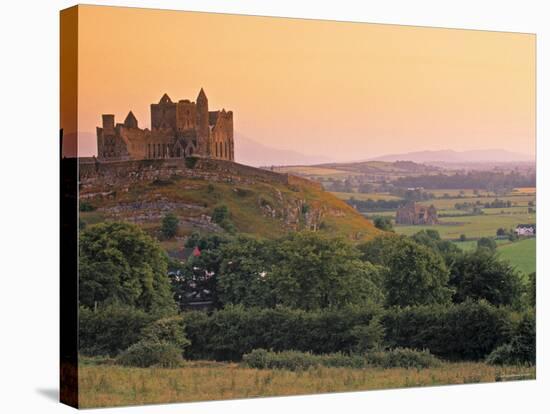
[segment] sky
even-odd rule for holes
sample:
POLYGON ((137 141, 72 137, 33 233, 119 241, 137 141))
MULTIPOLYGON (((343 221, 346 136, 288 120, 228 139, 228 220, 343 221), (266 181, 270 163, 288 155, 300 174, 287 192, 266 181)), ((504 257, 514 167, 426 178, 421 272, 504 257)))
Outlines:
POLYGON ((131 109, 142 128, 150 126, 150 103, 156 103, 165 92, 174 100, 186 99, 195 100, 202 86, 208 96, 210 110, 225 108, 234 112, 235 147, 238 158, 240 135, 267 147, 340 161, 367 159, 385 154, 427 150, 453 149, 458 151, 495 148, 527 154, 535 154, 535 35, 525 34, 295 19, 91 6, 78 6, 78 111, 79 151, 82 156, 95 154, 95 127, 101 125, 101 113, 112 113, 120 123, 131 109))

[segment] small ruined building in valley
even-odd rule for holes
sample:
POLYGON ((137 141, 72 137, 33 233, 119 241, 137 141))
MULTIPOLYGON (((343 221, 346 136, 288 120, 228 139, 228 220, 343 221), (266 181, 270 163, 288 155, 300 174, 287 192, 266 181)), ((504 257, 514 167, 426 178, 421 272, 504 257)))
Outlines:
POLYGON ((123 123, 115 123, 114 115, 108 114, 102 115, 103 126, 97 128, 98 160, 133 160, 179 158, 194 156, 234 161, 233 122, 233 113, 224 109, 216 111, 209 111, 207 97, 202 87, 195 103, 188 100, 173 101, 165 93, 157 104, 151 104, 151 130, 138 128, 138 121, 131 110, 123 123))
POLYGON ((433 225, 438 223, 437 210, 432 204, 428 207, 412 201, 397 209, 396 214, 396 224, 411 225, 433 225))

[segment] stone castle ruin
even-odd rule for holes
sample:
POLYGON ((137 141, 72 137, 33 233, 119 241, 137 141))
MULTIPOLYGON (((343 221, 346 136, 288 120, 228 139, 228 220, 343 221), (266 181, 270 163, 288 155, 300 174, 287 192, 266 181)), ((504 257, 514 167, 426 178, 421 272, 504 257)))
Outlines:
POLYGON ((224 109, 216 111, 209 111, 207 97, 202 87, 196 101, 182 100, 174 103, 166 93, 157 104, 151 104, 151 129, 140 129, 136 118, 131 110, 123 123, 115 123, 114 114, 102 114, 102 127, 97 128, 98 160, 133 160, 186 158, 192 156, 234 161, 233 118, 233 113, 224 109))
POLYGON ((437 209, 432 204, 428 207, 417 203, 413 201, 397 209, 395 222, 396 224, 409 225, 433 225, 438 223, 437 209))

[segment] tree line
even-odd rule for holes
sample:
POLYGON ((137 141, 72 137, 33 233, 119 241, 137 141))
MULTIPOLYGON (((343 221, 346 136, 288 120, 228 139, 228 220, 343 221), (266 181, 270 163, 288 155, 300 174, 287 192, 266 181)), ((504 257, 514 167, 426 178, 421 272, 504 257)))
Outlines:
MULTIPOLYGON (((177 348, 189 358, 239 360, 243 354, 258 348, 319 353, 367 351, 372 348, 426 348, 436 355, 450 359, 483 359, 498 347, 507 345, 507 353, 518 352, 518 344, 531 343, 524 338, 517 339, 518 321, 532 317, 524 310, 534 308, 534 276, 529 285, 523 284, 518 272, 488 247, 481 246, 473 252, 463 252, 451 242, 442 240, 436 231, 423 231, 409 237, 387 234, 358 245, 312 232, 295 232, 274 240, 223 234, 191 235, 186 245, 201 252, 182 263, 169 260, 156 241, 135 225, 114 222, 91 226, 80 235, 80 334, 81 352, 92 355, 124 355, 124 361, 141 361, 139 353, 158 354, 163 349, 171 356, 177 348), (196 291, 209 293, 213 308, 210 312, 188 311, 189 299, 196 291), (448 348, 453 340, 457 348, 448 348)), ((534 329, 525 331, 534 335, 534 329)))

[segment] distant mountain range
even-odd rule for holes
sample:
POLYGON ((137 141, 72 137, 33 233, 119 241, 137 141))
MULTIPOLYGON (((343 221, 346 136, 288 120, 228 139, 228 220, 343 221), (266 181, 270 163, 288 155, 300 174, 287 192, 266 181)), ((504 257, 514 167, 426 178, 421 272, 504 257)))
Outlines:
POLYGON ((456 151, 452 150, 426 151, 421 151, 397 154, 390 154, 370 159, 377 161, 386 161, 390 162, 399 161, 412 161, 418 163, 437 163, 475 163, 486 162, 499 163, 522 162, 534 162, 536 157, 525 154, 498 149, 488 149, 486 150, 456 151))
POLYGON ((331 162, 330 158, 321 156, 307 155, 291 150, 281 150, 261 144, 240 134, 236 134, 235 139, 235 161, 239 163, 254 166, 301 165, 310 165, 331 162))

